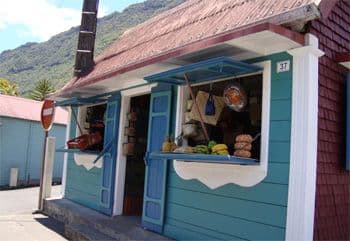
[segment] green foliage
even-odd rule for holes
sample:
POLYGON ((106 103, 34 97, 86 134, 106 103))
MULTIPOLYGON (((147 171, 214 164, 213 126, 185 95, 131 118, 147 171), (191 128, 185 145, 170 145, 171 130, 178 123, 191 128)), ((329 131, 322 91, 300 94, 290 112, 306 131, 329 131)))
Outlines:
POLYGON ((52 81, 44 79, 37 82, 33 89, 30 91, 29 96, 31 99, 40 101, 44 100, 46 95, 55 91, 55 88, 52 82, 52 81))
POLYGON ((17 96, 19 95, 17 86, 16 84, 12 84, 9 80, 5 79, 0 79, 0 94, 10 95, 13 96, 17 96))
MULTIPOLYGON (((79 27, 74 27, 67 31, 61 33, 42 43, 28 43, 13 50, 8 50, 0 53, 0 76, 10 79, 20 86, 22 95, 28 95, 30 90, 34 88, 35 82, 32 80, 44 79, 54 81, 56 87, 60 88, 72 78, 75 54, 77 43, 79 27)), ((95 51, 95 55, 100 53, 120 36, 126 30, 148 19, 185 1, 186 0, 147 0, 146 2, 131 5, 122 12, 115 12, 98 20, 95 51)))

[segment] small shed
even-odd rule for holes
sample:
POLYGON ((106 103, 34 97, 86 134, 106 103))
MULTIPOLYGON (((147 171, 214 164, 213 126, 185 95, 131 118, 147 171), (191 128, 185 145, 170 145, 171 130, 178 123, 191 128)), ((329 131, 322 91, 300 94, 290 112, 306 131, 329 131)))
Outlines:
MULTIPOLYGON (((0 186, 5 186, 9 185, 10 174, 11 168, 17 168, 18 175, 17 180, 17 185, 29 185, 38 184, 40 179, 41 162, 43 157, 44 132, 41 126, 40 119, 40 114, 42 102, 18 97, 4 95, 0 95, 0 186)), ((66 128, 68 116, 68 112, 63 108, 57 108, 53 126, 50 131, 50 135, 55 136, 57 145, 64 145, 66 128)), ((57 154, 55 160, 53 177, 55 182, 60 182, 62 177, 63 159, 63 154, 57 154)))

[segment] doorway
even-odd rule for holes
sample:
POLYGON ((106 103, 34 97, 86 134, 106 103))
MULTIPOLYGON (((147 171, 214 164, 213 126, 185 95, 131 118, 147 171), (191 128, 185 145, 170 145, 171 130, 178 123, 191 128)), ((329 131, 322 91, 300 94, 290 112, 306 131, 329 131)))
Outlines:
POLYGON ((150 102, 150 94, 130 98, 130 105, 125 128, 125 142, 123 145, 123 153, 126 158, 124 191, 123 210, 123 215, 132 216, 142 216, 143 197, 145 174, 145 169, 144 158, 147 147, 148 126, 150 102))

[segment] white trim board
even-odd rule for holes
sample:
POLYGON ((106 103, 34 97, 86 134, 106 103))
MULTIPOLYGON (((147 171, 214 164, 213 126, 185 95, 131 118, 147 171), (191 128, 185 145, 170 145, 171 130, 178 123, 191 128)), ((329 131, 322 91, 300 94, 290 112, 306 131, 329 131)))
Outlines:
POLYGON ((147 85, 122 91, 121 92, 121 100, 120 117, 119 126, 118 141, 116 166, 115 185, 114 199, 113 210, 113 215, 123 215, 124 191, 125 182, 126 166, 126 158, 123 154, 123 147, 125 131, 125 127, 127 123, 127 113, 130 107, 130 101, 131 97, 138 96, 151 93, 152 88, 158 84, 150 84, 152 85, 147 85))
MULTIPOLYGON (((268 169, 268 156, 269 138, 270 116, 271 75, 271 61, 258 62, 253 64, 263 68, 262 77, 263 85, 262 116, 261 143, 260 164, 256 166, 223 164, 202 163, 186 162, 173 160, 173 163, 176 173, 182 178, 186 180, 194 179, 198 180, 210 188, 214 189, 229 183, 234 183, 241 186, 248 187, 253 186, 261 182, 266 177, 268 169)), ((182 132, 181 127, 182 127, 185 104, 186 96, 184 87, 179 87, 178 95, 176 128, 175 132, 177 137, 182 132)))
POLYGON ((285 239, 288 241, 303 240, 313 240, 313 232, 315 204, 316 180, 317 152, 318 108, 318 58, 322 56, 323 52, 318 49, 318 40, 314 35, 307 34, 306 38, 309 45, 288 51, 293 57, 293 76, 292 99, 291 143, 288 199, 287 214, 286 235, 285 239))
MULTIPOLYGON (((65 197, 65 193, 67 180, 67 168, 68 154, 66 151, 64 154, 62 176, 61 195, 63 199, 65 197)), ((70 137, 71 123, 72 108, 69 108, 68 115, 68 123, 66 127, 65 140, 65 148, 67 148, 67 144, 66 143, 69 139, 70 137)), ((0 137, 1 139, 1 135, 0 137)))

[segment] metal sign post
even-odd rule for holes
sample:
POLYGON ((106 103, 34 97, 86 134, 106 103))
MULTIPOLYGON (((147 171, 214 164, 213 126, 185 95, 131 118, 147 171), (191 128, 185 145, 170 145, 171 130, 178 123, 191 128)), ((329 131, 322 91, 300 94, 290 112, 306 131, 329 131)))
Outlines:
POLYGON ((43 152, 43 156, 41 168, 40 188, 39 192, 38 209, 39 210, 43 210, 43 184, 45 165, 45 160, 47 145, 46 146, 49 130, 51 129, 54 118, 55 108, 55 104, 53 100, 45 100, 42 107, 41 112, 41 123, 45 134, 43 152))

